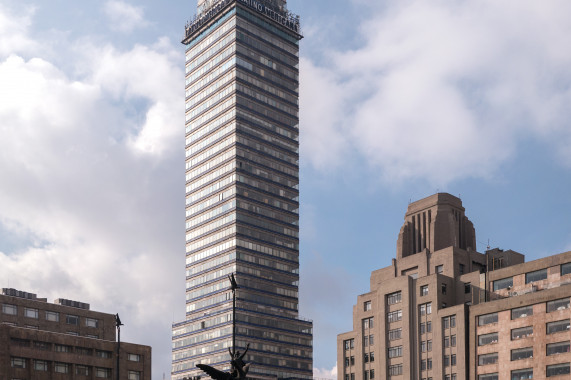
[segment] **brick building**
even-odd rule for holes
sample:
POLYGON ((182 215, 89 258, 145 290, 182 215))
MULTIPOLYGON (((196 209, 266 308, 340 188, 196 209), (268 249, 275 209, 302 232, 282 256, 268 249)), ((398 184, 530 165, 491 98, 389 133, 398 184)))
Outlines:
POLYGON ((391 266, 371 272, 370 292, 359 296, 353 310, 353 330, 339 335, 337 341, 338 380, 396 379, 449 380, 471 379, 488 380, 540 378, 569 373, 569 299, 571 287, 562 286, 571 282, 571 252, 524 264, 524 256, 514 251, 490 250, 483 254, 476 252, 475 231, 459 199, 449 194, 440 193, 410 204, 397 241, 397 255, 391 266), (516 342, 509 334, 533 326, 533 345, 528 337, 516 342), (531 356, 544 360, 532 362, 531 356), (550 328, 557 331, 551 338, 550 328), (504 341, 505 345, 495 344, 504 341))
MULTIPOLYGON (((116 378, 117 350, 114 315, 89 310, 89 304, 62 299, 49 304, 45 298, 38 298, 35 294, 23 292, 12 289, 3 289, 0 300, 0 380, 51 379, 95 379, 116 378)), ((132 380, 151 380, 151 347, 121 342, 120 359, 120 378, 132 380)))

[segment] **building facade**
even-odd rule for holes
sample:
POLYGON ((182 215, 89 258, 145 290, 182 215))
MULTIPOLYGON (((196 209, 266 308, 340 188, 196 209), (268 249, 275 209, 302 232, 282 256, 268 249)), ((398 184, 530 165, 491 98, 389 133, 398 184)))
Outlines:
MULTIPOLYGON (((117 348, 114 315, 89 310, 88 304, 58 298, 53 304, 33 294, 10 289, 3 289, 0 299, 0 380, 87 379, 107 379, 116 378, 117 362, 117 348)), ((120 378, 132 380, 151 380, 151 347, 121 342, 119 360, 120 378)))
POLYGON ((197 15, 186 27, 183 43, 187 46, 186 55, 186 320, 173 324, 173 354, 172 379, 202 375, 196 364, 207 364, 222 370, 230 369, 229 351, 232 347, 232 297, 228 275, 234 273, 239 287, 236 292, 236 346, 241 352, 249 345, 245 360, 252 363, 248 375, 252 378, 282 378, 309 379, 312 375, 312 322, 300 319, 298 311, 299 259, 299 157, 298 76, 300 31, 298 18, 287 11, 285 0, 199 0, 197 15))

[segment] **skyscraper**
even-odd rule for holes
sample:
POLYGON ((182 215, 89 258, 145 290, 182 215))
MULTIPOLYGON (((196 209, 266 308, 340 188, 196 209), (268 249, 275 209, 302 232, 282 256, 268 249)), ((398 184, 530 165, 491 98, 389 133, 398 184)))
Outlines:
POLYGON ((186 56, 186 321, 173 325, 173 380, 200 375, 195 364, 207 364, 227 371, 230 367, 228 351, 232 344, 232 300, 228 275, 234 273, 238 283, 236 310, 236 345, 241 352, 250 344, 245 361, 251 362, 249 378, 311 379, 312 375, 312 323, 298 318, 299 259, 298 74, 300 29, 299 18, 287 11, 285 0, 198 0, 198 14, 186 27, 183 43, 187 45, 186 56))

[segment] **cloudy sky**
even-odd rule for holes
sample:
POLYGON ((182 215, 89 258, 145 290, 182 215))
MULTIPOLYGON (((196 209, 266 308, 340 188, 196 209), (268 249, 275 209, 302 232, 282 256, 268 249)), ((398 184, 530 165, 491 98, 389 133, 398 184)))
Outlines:
MULTIPOLYGON (((288 0, 289 8, 302 16, 305 37, 301 45, 301 315, 314 320, 314 364, 317 376, 334 378, 336 335, 351 328, 351 309, 357 295, 368 291, 370 270, 389 265, 407 204, 441 190, 461 196, 468 216, 474 222, 480 252, 488 245, 523 252, 528 260, 571 250, 571 196, 571 1, 419 0, 288 0)), ((153 378, 170 377, 170 323, 184 319, 184 47, 180 42, 185 22, 194 12, 196 0, 140 1, 0 0, 0 287, 13 287, 53 299, 63 297, 91 303, 93 309, 122 315, 125 340, 153 346, 153 378)))

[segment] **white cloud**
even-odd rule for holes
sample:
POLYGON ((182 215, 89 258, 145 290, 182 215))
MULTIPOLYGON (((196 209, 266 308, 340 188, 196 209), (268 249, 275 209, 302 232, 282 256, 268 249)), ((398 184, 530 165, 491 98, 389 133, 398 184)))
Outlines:
POLYGON ((114 0, 108 0, 104 6, 104 11, 111 23, 112 29, 127 33, 139 28, 147 26, 148 24, 144 17, 143 8, 134 6, 122 1, 114 0))
POLYGON ((563 48, 565 40, 571 31, 571 3, 556 0, 548 5, 532 1, 510 2, 426 2, 412 0, 390 2, 360 27, 364 40, 361 48, 340 53, 327 53, 334 57, 327 67, 311 68, 315 75, 302 74, 302 88, 314 88, 311 98, 302 96, 302 129, 308 136, 322 136, 322 144, 328 147, 327 153, 307 148, 304 152, 315 166, 320 167, 325 157, 344 156, 336 141, 340 140, 355 146, 373 167, 381 169, 381 175, 386 181, 419 178, 443 185, 457 178, 493 176, 505 161, 513 157, 519 148, 519 140, 527 138, 540 139, 561 152, 559 156, 571 164, 568 148, 571 134, 568 122, 571 116, 571 74, 568 69, 571 63, 571 50, 563 48), (330 106, 322 124, 315 122, 325 109, 312 106, 317 93, 320 97, 319 102, 330 106))
POLYGON ((37 48, 38 44, 27 36, 27 31, 31 23, 32 17, 36 10, 32 7, 26 8, 23 15, 17 14, 11 11, 0 3, 0 57, 20 52, 32 51, 37 48))
MULTIPOLYGON (((0 134, 2 138, 0 142, 0 229, 23 241, 16 250, 4 247, 0 255, 0 278, 10 280, 10 286, 52 299, 63 297, 91 303, 94 310, 121 314, 125 324, 125 340, 152 345, 154 349, 155 377, 170 365, 170 315, 181 319, 184 314, 184 173, 184 154, 182 149, 171 149, 184 139, 184 106, 180 99, 184 75, 180 65, 184 56, 165 39, 151 45, 139 45, 127 50, 120 50, 109 44, 86 46, 85 40, 70 59, 84 70, 80 77, 73 77, 36 50, 36 58, 24 58, 16 53, 0 58, 0 134)), ((26 29, 10 29, 12 34, 22 40, 30 39, 26 29)), ((11 18, 7 11, 0 8, 0 20, 11 18)))
POLYGON ((337 378, 337 363, 333 368, 329 369, 323 368, 313 368, 313 379, 318 380, 333 380, 337 378))

